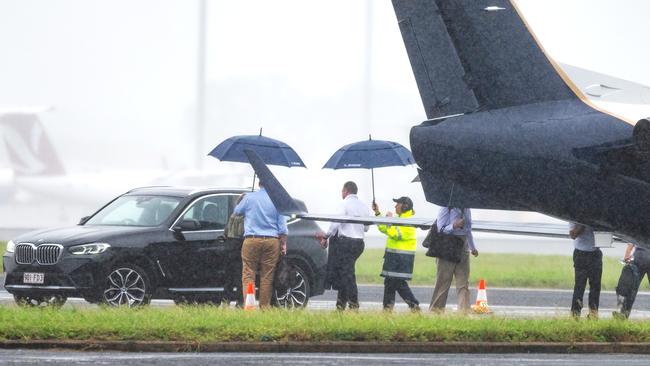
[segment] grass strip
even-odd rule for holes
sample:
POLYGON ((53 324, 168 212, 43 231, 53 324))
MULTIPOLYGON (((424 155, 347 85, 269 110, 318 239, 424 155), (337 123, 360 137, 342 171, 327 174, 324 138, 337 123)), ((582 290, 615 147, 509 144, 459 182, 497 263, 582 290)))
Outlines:
MULTIPOLYGON (((574 284, 574 275, 573 262, 571 256, 551 255, 508 254, 482 253, 477 258, 471 257, 470 286, 476 285, 481 278, 485 279, 488 286, 495 287, 557 288, 562 289, 572 289, 574 284)), ((379 276, 383 263, 384 249, 366 249, 357 262, 356 267, 356 275, 358 283, 371 284, 383 284, 383 277, 379 276)), ((433 286, 435 282, 436 267, 435 258, 426 257, 424 252, 416 252, 414 276, 409 284, 433 286)), ((602 290, 615 290, 622 266, 617 259, 609 257, 603 257, 602 290)), ((647 288, 649 284, 645 283, 642 288, 647 288)))
POLYGON ((0 307, 0 340, 127 340, 209 342, 256 341, 367 341, 388 342, 421 341, 449 342, 454 341, 483 342, 650 342, 650 322, 604 320, 596 321, 576 321, 568 318, 546 319, 511 319, 489 316, 475 318, 452 315, 416 314, 388 314, 377 312, 343 313, 273 310, 265 312, 244 312, 240 310, 203 307, 189 307, 126 309, 26 309, 11 307, 0 307))

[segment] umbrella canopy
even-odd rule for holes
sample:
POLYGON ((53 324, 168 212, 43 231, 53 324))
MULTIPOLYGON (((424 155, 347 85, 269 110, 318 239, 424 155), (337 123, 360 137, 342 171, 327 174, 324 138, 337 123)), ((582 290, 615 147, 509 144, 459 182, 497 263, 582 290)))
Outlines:
POLYGON ((374 168, 394 166, 404 166, 416 163, 410 151, 402 145, 396 142, 380 140, 373 140, 370 136, 368 140, 361 141, 346 145, 342 147, 332 155, 322 168, 337 169, 371 169, 373 202, 375 201, 374 184, 374 168))
POLYGON ((402 145, 396 142, 379 140, 366 140, 346 145, 337 150, 322 168, 333 169, 349 169, 354 168, 369 169, 393 166, 403 166, 416 164, 410 151, 402 145))
POLYGON ((248 149, 255 151, 267 165, 276 165, 290 167, 305 167, 303 162, 294 149, 284 142, 263 136, 259 135, 248 135, 234 136, 225 140, 215 147, 208 155, 212 156, 222 161, 250 163, 243 150, 248 149))

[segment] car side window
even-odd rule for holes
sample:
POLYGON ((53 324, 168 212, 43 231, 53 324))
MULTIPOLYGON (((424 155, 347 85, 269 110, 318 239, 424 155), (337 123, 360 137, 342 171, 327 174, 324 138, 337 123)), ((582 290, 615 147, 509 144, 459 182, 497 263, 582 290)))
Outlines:
POLYGON ((196 201, 183 216, 181 220, 193 220, 199 224, 196 230, 223 230, 227 222, 229 214, 229 196, 225 195, 218 195, 205 197, 196 201))

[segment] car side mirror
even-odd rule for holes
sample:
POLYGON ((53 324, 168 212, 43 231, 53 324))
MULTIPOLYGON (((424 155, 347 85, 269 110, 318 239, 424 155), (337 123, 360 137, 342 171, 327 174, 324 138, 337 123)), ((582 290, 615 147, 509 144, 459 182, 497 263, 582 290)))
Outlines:
POLYGON ((79 220, 78 225, 83 225, 87 222, 90 217, 91 216, 85 216, 83 217, 79 220))
POLYGON ((183 233, 183 231, 190 231, 199 229, 201 225, 197 220, 188 219, 183 220, 172 228, 175 237, 179 240, 185 240, 183 233))

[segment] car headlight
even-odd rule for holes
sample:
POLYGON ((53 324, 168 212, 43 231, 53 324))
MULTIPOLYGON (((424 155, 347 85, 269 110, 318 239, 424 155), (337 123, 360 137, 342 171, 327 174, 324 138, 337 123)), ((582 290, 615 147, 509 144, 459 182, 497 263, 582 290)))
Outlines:
POLYGON ((11 239, 7 244, 6 248, 6 252, 9 253, 13 253, 15 250, 16 245, 15 244, 11 239))
POLYGON ((69 253, 76 255, 99 254, 105 252, 111 246, 107 243, 89 243, 91 244, 86 244, 69 247, 69 253))

